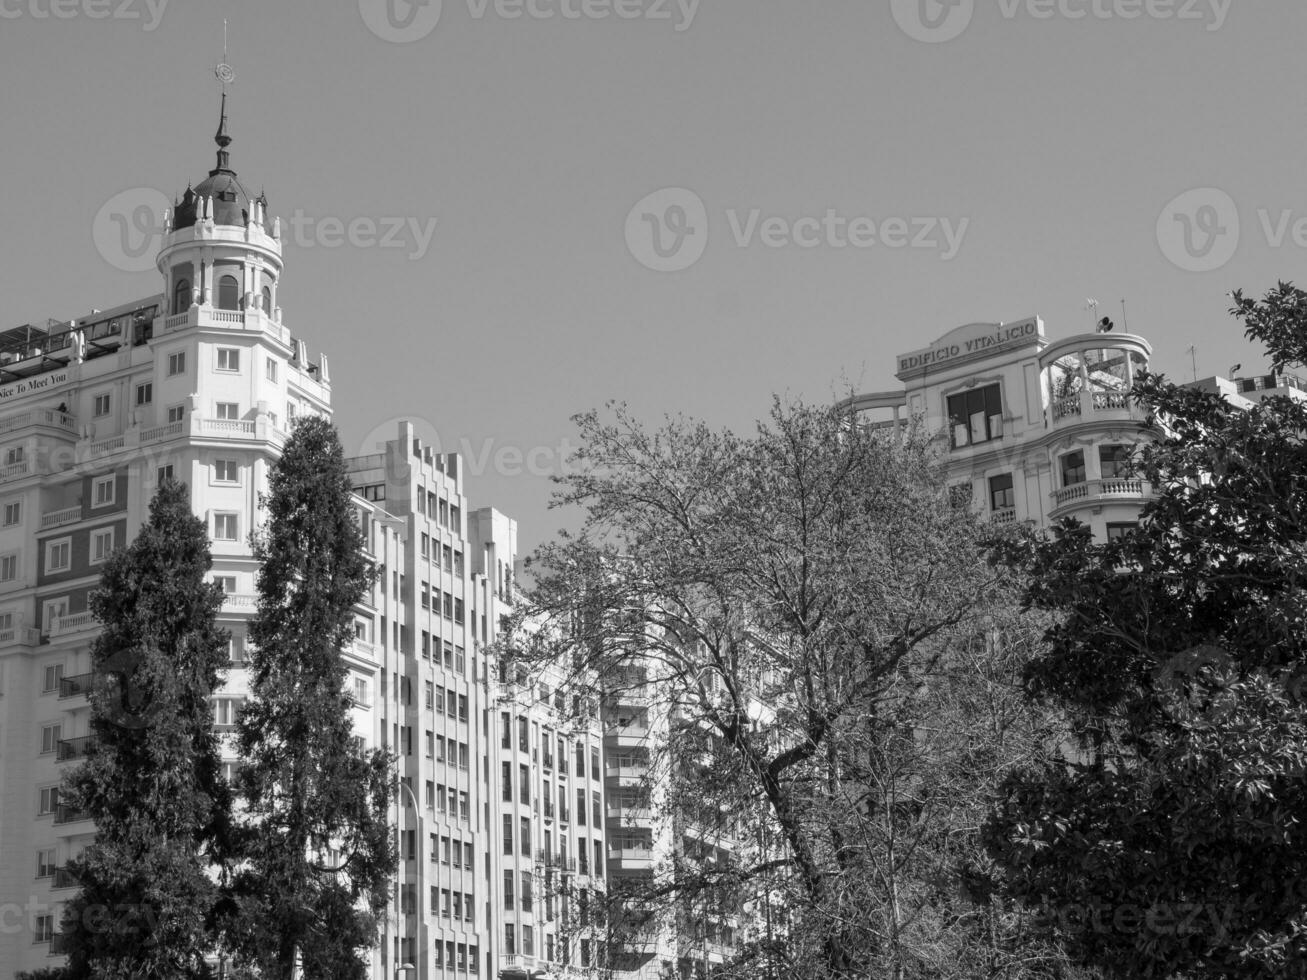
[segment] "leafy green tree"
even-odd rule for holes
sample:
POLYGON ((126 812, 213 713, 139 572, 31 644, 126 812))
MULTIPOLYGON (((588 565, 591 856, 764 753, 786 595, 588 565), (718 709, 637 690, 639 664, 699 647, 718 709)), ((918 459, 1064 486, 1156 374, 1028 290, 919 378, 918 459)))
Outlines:
MULTIPOLYGON (((1277 395, 1241 409, 1220 396, 1150 375, 1140 381, 1133 396, 1151 411, 1162 438, 1142 453, 1139 468, 1156 492, 1137 530, 1118 541, 1097 545, 1082 525, 1063 524, 1054 540, 1030 543, 1010 553, 1030 574, 1029 602, 1057 616, 1046 650, 1028 668, 1031 697, 1066 714, 1078 738, 1061 758, 1030 766, 1008 780, 987 836, 992 853, 1007 870, 1007 891, 1031 905, 1078 959, 1120 977, 1286 977, 1307 975, 1307 722, 1303 700, 1307 647, 1307 443, 1307 402, 1277 395)), ((1282 283, 1259 302, 1235 292, 1233 310, 1249 337, 1266 345, 1274 369, 1307 360, 1307 293, 1282 283)))
POLYGON ((311 417, 298 423, 269 476, 265 525, 253 548, 261 564, 258 579, 259 606, 249 632, 253 647, 249 665, 251 698, 239 720, 239 740, 244 761, 237 782, 244 805, 229 929, 240 962, 270 978, 289 979, 297 959, 307 980, 364 980, 366 966, 358 951, 375 945, 396 857, 387 820, 392 780, 390 756, 384 750, 362 751, 354 737, 342 649, 353 637, 354 606, 363 599, 373 573, 363 552, 341 448, 335 428, 326 420, 311 417))
POLYGON ((203 957, 215 949, 214 911, 219 895, 210 867, 221 859, 230 827, 230 793, 221 775, 209 699, 227 662, 228 634, 214 624, 223 599, 220 587, 204 579, 212 564, 205 525, 191 513, 187 487, 171 481, 161 486, 150 505, 150 518, 130 547, 112 554, 89 606, 103 628, 92 647, 92 663, 101 680, 90 693, 92 739, 86 760, 68 777, 64 804, 82 810, 96 821, 96 840, 69 866, 80 887, 63 915, 62 931, 68 955, 67 979, 207 977, 203 957))
POLYGON ((994 893, 977 832, 993 786, 1010 767, 1056 743, 1037 712, 1022 703, 1017 685, 1029 637, 1002 572, 985 562, 986 526, 948 502, 939 455, 925 433, 905 433, 901 440, 859 426, 837 409, 778 405, 750 438, 679 419, 652 433, 620 408, 611 422, 592 412, 579 417, 581 450, 556 499, 587 514, 582 530, 545 547, 533 560, 536 581, 506 657, 572 668, 571 687, 613 704, 647 705, 647 804, 668 833, 668 850, 647 877, 621 875, 603 928, 617 946, 634 950, 659 929, 676 931, 694 946, 736 920, 732 959, 718 975, 781 978, 1037 977, 1059 975, 1059 952, 1027 935, 1015 910, 994 893))

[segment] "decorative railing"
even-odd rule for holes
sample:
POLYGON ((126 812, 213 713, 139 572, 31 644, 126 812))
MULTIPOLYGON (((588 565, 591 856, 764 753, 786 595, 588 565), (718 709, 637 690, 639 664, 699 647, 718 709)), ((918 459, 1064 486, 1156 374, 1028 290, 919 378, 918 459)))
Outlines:
POLYGON ((125 444, 125 436, 119 435, 100 440, 91 442, 88 448, 90 455, 100 455, 116 451, 123 448, 125 444))
POLYGON ((87 611, 79 613, 53 617, 48 632, 49 637, 56 637, 95 628, 99 624, 92 612, 87 611))
POLYGON ((1008 508, 1003 508, 992 511, 990 517, 990 523, 997 525, 1007 525, 1016 522, 1016 510, 1014 506, 1008 508))
POLYGON ((40 528, 44 530, 75 522, 81 519, 82 513, 82 505, 78 505, 41 514, 40 528))
POLYGON ((26 476, 33 472, 32 462, 29 460, 22 460, 0 467, 0 482, 5 482, 26 476))
POLYGON ((231 437, 254 436, 256 431, 256 424, 254 420, 219 419, 201 418, 198 422, 199 433, 207 435, 218 435, 231 437))
POLYGON ((153 442, 175 437, 183 433, 184 424, 181 420, 143 429, 140 434, 140 442, 145 443, 153 442))
POLYGON ((1129 408, 1129 394, 1125 391, 1098 391, 1091 394, 1094 411, 1121 410, 1129 408))
POLYGON ((1075 502, 1085 500, 1117 497, 1124 498, 1138 498, 1149 494, 1149 487, 1145 480, 1112 478, 1083 482, 1055 490, 1052 495, 1056 506, 1062 507, 1075 502))
POLYGON ((26 627, 13 627, 6 629, 0 630, 0 645, 17 644, 31 646, 39 645, 41 638, 39 630, 26 627))
POLYGON ((56 867, 52 887, 57 889, 75 887, 80 883, 70 868, 66 867, 56 867))
POLYGON ((76 421, 71 415, 53 410, 41 409, 34 409, 19 413, 0 419, 0 433, 10 432, 32 425, 46 425, 64 429, 70 432, 76 432, 76 421))
POLYGON ((254 594, 229 593, 224 595, 223 602, 224 610, 230 609, 237 610, 252 610, 256 608, 258 603, 258 596, 254 594))

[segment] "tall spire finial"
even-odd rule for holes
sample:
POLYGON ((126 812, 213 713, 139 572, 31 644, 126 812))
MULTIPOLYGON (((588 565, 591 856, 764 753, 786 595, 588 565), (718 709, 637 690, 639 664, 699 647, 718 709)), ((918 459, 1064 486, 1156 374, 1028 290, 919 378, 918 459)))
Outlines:
POLYGON ((226 101, 227 95, 226 89, 228 84, 234 82, 234 72, 227 62, 227 22, 224 18, 224 44, 223 59, 215 68, 215 75, 221 83, 222 92, 219 128, 215 136, 215 141, 219 148, 217 154, 217 171, 229 170, 229 155, 226 147, 233 141, 227 131, 226 101))

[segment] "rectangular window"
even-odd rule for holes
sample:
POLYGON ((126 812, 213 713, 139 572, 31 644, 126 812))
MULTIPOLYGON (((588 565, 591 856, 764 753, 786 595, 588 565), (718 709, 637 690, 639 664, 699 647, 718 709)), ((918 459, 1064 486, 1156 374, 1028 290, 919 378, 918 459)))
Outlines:
POLYGON ((515 872, 511 870, 505 870, 503 873, 503 886, 504 908, 510 910, 514 908, 515 902, 514 894, 515 872))
POLYGON ((515 927, 513 923, 505 923, 505 953, 508 955, 516 955, 515 927))
POLYGON ((1127 445, 1101 445, 1099 450, 1102 479, 1126 479, 1132 475, 1132 447, 1127 445))
POLYGON ((14 554, 0 556, 0 582, 7 582, 14 581, 17 577, 18 563, 18 556, 14 554))
POLYGON ((168 376, 177 376, 185 373, 186 369, 186 355, 184 351, 182 352, 173 353, 168 356, 167 369, 168 376))
POLYGON ((168 464, 157 469, 156 476, 156 483, 161 484, 174 480, 174 468, 172 464, 168 464))
POLYGON ((996 512, 1006 510, 1015 507, 1015 497, 1012 473, 1006 473, 989 478, 989 486, 991 509, 996 512))
POLYGON ((61 737, 61 733, 62 729, 61 724, 45 725, 41 729, 41 754, 49 754, 56 752, 57 744, 61 737))
POLYGON ((107 506, 114 503, 116 478, 112 475, 94 479, 92 486, 93 507, 107 506))
POLYGON ((21 523, 21 502, 13 502, 4 504, 3 519, 4 526, 15 526, 21 523))
POLYGON ((34 943, 47 943, 51 942, 54 934, 54 918, 53 914, 42 914, 34 916, 34 943))
POLYGON ((466 822, 470 820, 470 801, 468 791, 460 791, 458 795, 459 815, 459 819, 466 822))
MULTIPOLYGON (((513 853, 513 818, 511 814, 503 814, 502 819, 503 853, 510 855, 513 853)), ((511 780, 504 785, 511 786, 511 780)))
POLYGON ((39 792, 38 811, 38 815, 46 815, 54 813, 58 806, 59 794, 59 788, 55 786, 41 788, 39 792))
POLYGON ((214 466, 214 478, 215 482, 231 483, 239 483, 239 472, 237 460, 230 460, 224 459, 215 461, 214 466))
POLYGON ((275 382, 278 380, 278 366, 276 361, 272 358, 268 358, 265 363, 265 376, 268 381, 275 382))
POLYGON ((240 353, 239 349, 229 348, 217 348, 217 370, 233 372, 239 371, 240 367, 240 353))
POLYGON ((576 809, 577 815, 576 819, 579 825, 585 826, 586 821, 587 809, 584 789, 578 788, 576 791, 576 809))
POLYGON ((503 801, 512 802, 512 786, 511 763, 506 761, 501 763, 501 797, 503 801))
POLYGON ((527 817, 520 817, 520 853, 525 856, 530 856, 530 845, 531 841, 530 834, 530 819, 527 817))
POLYGON ((167 407, 167 422, 170 424, 183 421, 185 412, 185 407, 181 405, 167 407))
POLYGON ((59 690, 64 668, 62 664, 50 664, 45 666, 43 674, 43 693, 48 693, 59 690))
POLYGON ((98 564, 105 562, 114 550, 114 529, 112 527, 91 531, 90 544, 90 564, 98 564))
POLYGON ((454 575, 459 578, 464 577, 464 556, 461 550, 454 551, 454 575))
POLYGON ((602 827, 602 813, 601 798, 600 793, 596 792, 592 794, 592 815, 593 825, 597 828, 602 827))
POLYGON ((458 695, 458 720, 464 722, 468 722, 468 699, 466 695, 458 695))
POLYGON ((93 415, 96 417, 103 417, 109 415, 111 411, 111 395, 108 393, 94 395, 93 404, 93 415))
POLYGON ((6 465, 13 465, 22 462, 24 458, 24 448, 20 446, 7 449, 5 459, 6 465))
POLYGON ((1063 488, 1086 482, 1086 474, 1085 459, 1083 450, 1078 450, 1061 456, 1061 471, 1063 488))
POLYGON ((136 391, 136 406, 139 407, 151 404, 153 399, 152 383, 148 383, 137 384, 136 391))
POLYGON ((1000 385, 996 383, 949 396, 947 402, 953 448, 979 444, 1002 438, 1002 402, 1000 385))
POLYGON ((441 548, 442 558, 442 563, 443 567, 446 572, 452 572, 452 548, 446 545, 441 548))
POLYGON ((215 512, 214 517, 214 540, 227 541, 238 541, 238 514, 234 512, 215 512))
POLYGON ((1137 523, 1108 523, 1106 526, 1106 536, 1108 541, 1114 541, 1119 540, 1138 528, 1137 523))
POLYGON ((216 417, 220 420, 239 420, 239 407, 238 403, 220 402, 216 404, 216 417))
POLYGON ((37 861, 37 869, 35 878, 53 877, 57 865, 56 850, 52 848, 48 849, 38 850, 37 861))
POLYGON ((65 538, 46 542, 46 574, 65 571, 70 568, 71 558, 71 539, 65 538))
MULTIPOLYGON (((473 870, 473 844, 469 842, 464 844, 464 868, 469 872, 473 870)), ((471 906, 469 900, 469 905, 468 918, 471 919, 471 906)))

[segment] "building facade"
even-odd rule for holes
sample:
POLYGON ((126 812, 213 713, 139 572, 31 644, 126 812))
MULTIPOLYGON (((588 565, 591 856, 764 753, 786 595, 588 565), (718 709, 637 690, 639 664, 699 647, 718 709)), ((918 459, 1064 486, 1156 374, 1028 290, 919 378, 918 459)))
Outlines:
POLYGON ((898 356, 897 375, 903 389, 854 396, 846 403, 868 423, 899 431, 912 422, 944 435, 948 482, 957 499, 987 514, 994 523, 1027 522, 1043 527, 1072 516, 1090 526, 1100 541, 1135 524, 1152 488, 1129 472, 1133 447, 1154 437, 1143 412, 1126 396, 1135 379, 1148 367, 1152 351, 1147 339, 1133 334, 1088 333, 1050 342, 1042 319, 1035 317, 1011 323, 978 323, 957 328, 927 347, 898 356))
MULTIPOLYGON (((93 839, 94 827, 85 815, 58 799, 61 777, 85 754, 90 738, 91 644, 98 628, 87 607, 108 555, 132 540, 148 517, 149 501, 163 478, 187 482, 195 513, 206 522, 212 542, 213 576, 227 594, 219 622, 233 634, 225 685, 213 701, 215 728, 229 733, 248 690, 244 673, 246 628, 255 606, 255 564, 248 542, 269 471, 297 414, 330 415, 331 388, 326 357, 310 361, 306 344, 292 335, 279 306, 282 248, 279 223, 268 216, 266 199, 247 194, 230 164, 225 106, 217 135, 217 165, 172 209, 157 263, 163 286, 159 295, 68 321, 23 326, 0 333, 0 498, 4 521, 0 534, 0 772, 0 890, 6 902, 0 940, 0 976, 59 963, 61 907, 77 888, 65 865, 93 839)), ((344 653, 360 691, 377 689, 385 653, 363 637, 344 653)), ((382 729, 369 708, 356 718, 364 741, 377 745, 382 729)), ((237 763, 229 736, 224 766, 237 763)), ((381 547, 394 548, 394 539, 380 535, 381 547)), ((375 611, 364 603, 364 620, 375 611)))

